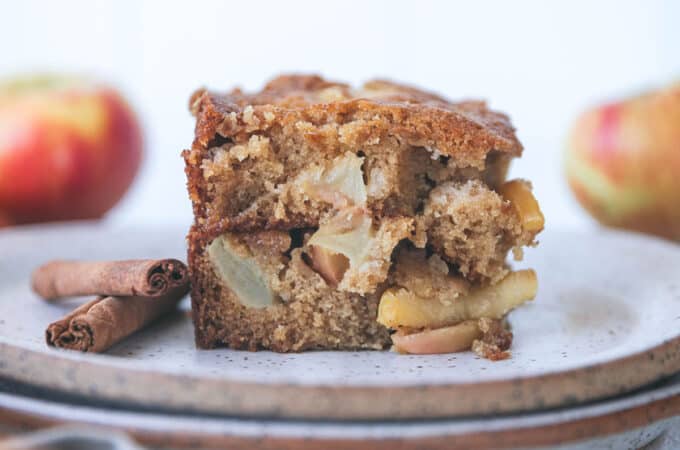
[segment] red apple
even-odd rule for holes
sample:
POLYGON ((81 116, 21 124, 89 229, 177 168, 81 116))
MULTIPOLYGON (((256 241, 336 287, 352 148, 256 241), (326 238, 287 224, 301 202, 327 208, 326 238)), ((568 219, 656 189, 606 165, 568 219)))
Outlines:
POLYGON ((661 90, 594 108, 584 113, 576 122, 569 137, 566 155, 566 169, 569 184, 581 205, 603 224, 653 234, 680 241, 680 83, 661 90))
POLYGON ((125 193, 138 170, 142 153, 142 138, 139 124, 130 108, 116 91, 93 81, 74 77, 45 76, 17 79, 0 84, 0 210, 8 222, 21 223, 98 218, 110 209, 125 193))
POLYGON ((0 228, 6 227, 12 225, 12 223, 9 219, 9 217, 0 211, 0 228))

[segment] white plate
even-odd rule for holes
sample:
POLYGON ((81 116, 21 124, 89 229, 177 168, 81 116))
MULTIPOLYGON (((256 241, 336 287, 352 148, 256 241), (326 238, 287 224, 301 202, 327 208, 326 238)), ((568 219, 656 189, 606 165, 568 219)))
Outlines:
POLYGON ((194 348, 191 322, 183 315, 176 315, 121 343, 103 356, 47 349, 43 337, 46 325, 64 315, 71 306, 46 304, 30 292, 28 280, 31 269, 50 258, 85 258, 182 257, 184 253, 184 230, 137 229, 107 229, 94 224, 35 227, 0 232, 0 374, 23 382, 79 394, 171 408, 244 415, 354 419, 361 418, 436 417, 516 411, 570 404, 625 392, 680 371, 680 248, 674 244, 633 234, 614 232, 588 233, 546 231, 539 247, 528 251, 525 266, 537 269, 540 288, 536 301, 511 313, 510 319, 515 335, 511 359, 494 363, 469 353, 450 355, 406 356, 388 352, 313 352, 301 354, 254 353, 228 350, 199 351, 194 348))

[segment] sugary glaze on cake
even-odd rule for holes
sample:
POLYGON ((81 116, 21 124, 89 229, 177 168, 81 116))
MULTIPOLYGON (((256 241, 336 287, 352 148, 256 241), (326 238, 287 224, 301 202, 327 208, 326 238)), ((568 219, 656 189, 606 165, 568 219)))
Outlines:
MULTIPOLYGON (((196 136, 192 148, 183 153, 195 220, 189 235, 189 264, 193 282, 192 303, 198 346, 226 345, 237 348, 295 351, 313 348, 383 348, 391 342, 387 328, 375 321, 381 294, 399 278, 396 262, 402 254, 415 251, 431 255, 464 284, 479 286, 498 283, 509 273, 504 259, 510 249, 532 244, 540 228, 527 229, 521 211, 502 194, 509 161, 523 150, 506 115, 488 110, 483 102, 453 103, 431 93, 385 81, 371 81, 358 90, 313 76, 283 76, 272 81, 258 94, 246 94, 237 89, 224 96, 200 89, 191 98, 191 109, 197 119, 196 136), (266 307, 253 307, 243 296, 250 292, 229 286, 242 281, 224 277, 224 267, 235 270, 270 300, 266 307), (334 272, 337 265, 343 266, 338 278, 334 272)), ((419 272, 415 270, 410 283, 418 283, 419 272)))

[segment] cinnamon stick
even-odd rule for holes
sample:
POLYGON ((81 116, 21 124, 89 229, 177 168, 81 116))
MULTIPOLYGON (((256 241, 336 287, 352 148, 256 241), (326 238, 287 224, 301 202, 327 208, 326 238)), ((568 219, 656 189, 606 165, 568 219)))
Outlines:
POLYGON ((49 325, 46 331, 46 342, 50 346, 87 352, 102 352, 164 314, 175 308, 177 304, 189 291, 189 286, 186 282, 183 286, 173 288, 161 296, 152 298, 148 297, 99 297, 79 307, 60 320, 49 325))
POLYGON ((34 291, 46 300, 51 301, 67 297, 91 295, 108 296, 132 296, 159 297, 178 287, 188 284, 188 271, 185 264, 175 259, 162 259, 160 260, 133 260, 88 262, 59 260, 51 261, 35 270, 32 277, 32 286, 34 291))

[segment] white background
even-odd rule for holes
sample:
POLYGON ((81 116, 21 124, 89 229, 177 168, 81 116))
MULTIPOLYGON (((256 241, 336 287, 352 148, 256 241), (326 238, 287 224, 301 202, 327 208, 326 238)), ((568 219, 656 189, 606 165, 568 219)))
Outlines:
POLYGON ((561 164, 565 136, 575 116, 586 106, 680 78, 680 2, 646 1, 512 1, 455 2, 439 1, 279 1, 109 2, 85 1, 6 1, 0 7, 0 76, 36 70, 51 70, 93 74, 121 88, 139 114, 146 131, 146 156, 140 175, 125 199, 106 218, 116 223, 189 223, 191 219, 180 152, 192 142, 193 122, 187 110, 188 96, 201 85, 224 90, 237 84, 253 90, 278 72, 312 72, 355 83, 378 75, 422 86, 453 98, 474 97, 489 99, 491 106, 509 113, 526 148, 523 158, 515 163, 511 175, 531 178, 550 226, 586 227, 593 224, 573 200, 565 184, 561 164))

